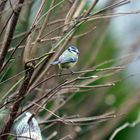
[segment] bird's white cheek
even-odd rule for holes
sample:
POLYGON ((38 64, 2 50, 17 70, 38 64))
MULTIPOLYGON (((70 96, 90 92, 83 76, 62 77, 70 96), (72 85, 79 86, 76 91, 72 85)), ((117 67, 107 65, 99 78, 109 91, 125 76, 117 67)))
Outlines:
POLYGON ((77 55, 77 53, 75 52, 71 52, 75 55, 77 55))

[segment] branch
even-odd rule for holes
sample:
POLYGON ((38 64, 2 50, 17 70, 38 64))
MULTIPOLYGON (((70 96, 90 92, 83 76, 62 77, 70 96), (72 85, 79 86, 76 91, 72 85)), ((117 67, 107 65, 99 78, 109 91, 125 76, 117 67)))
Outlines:
POLYGON ((102 115, 98 116, 86 117, 81 117, 69 119, 65 119, 65 117, 62 121, 62 119, 56 119, 50 120, 43 122, 40 123, 40 125, 44 125, 54 122, 61 122, 68 125, 82 125, 83 123, 87 123, 91 122, 89 123, 93 122, 92 123, 104 121, 115 118, 119 116, 120 116, 122 115, 117 115, 111 112, 112 113, 106 113, 102 115))
MULTIPOLYGON (((1 69, 5 59, 5 57, 7 53, 11 43, 13 35, 14 35, 14 32, 16 27, 20 12, 22 7, 17 7, 15 10, 17 11, 15 12, 14 13, 10 23, 8 24, 10 24, 8 29, 7 34, 4 35, 6 35, 4 41, 3 45, 2 46, 2 52, 0 56, 0 71, 1 69)), ((17 6, 23 4, 24 2, 24 0, 19 0, 17 6)))
MULTIPOLYGON (((15 119, 16 119, 19 108, 22 101, 25 97, 27 91, 29 87, 29 83, 34 70, 34 65, 32 63, 28 63, 26 64, 25 65, 25 70, 27 69, 26 73, 25 74, 24 81, 21 86, 17 95, 18 95, 15 100, 15 102, 14 102, 12 107, 11 112, 7 121, 4 128, 3 127, 3 131, 0 133, 1 135, 4 134, 9 133, 13 125, 15 119)), ((4 135, 3 137, 2 135, 2 140, 7 140, 8 136, 9 135, 4 135)))
POLYGON ((113 140, 118 133, 126 128, 131 127, 129 128, 133 128, 140 123, 140 112, 138 116, 138 117, 135 121, 131 123, 127 122, 115 130, 109 139, 109 140, 113 140))

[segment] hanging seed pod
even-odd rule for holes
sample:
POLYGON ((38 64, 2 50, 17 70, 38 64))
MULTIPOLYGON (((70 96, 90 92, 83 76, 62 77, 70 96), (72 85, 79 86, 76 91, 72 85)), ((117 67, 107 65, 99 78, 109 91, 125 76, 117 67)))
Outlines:
POLYGON ((21 117, 20 116, 17 120, 15 124, 14 129, 16 136, 17 140, 42 140, 41 132, 37 121, 33 116, 32 118, 32 114, 28 112, 24 113, 21 117))

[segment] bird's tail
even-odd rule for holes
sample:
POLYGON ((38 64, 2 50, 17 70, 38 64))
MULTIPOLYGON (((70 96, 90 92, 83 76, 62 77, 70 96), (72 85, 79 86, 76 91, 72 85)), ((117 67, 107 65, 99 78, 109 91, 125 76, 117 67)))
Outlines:
POLYGON ((55 61, 50 64, 52 65, 56 65, 60 63, 59 61, 55 61))

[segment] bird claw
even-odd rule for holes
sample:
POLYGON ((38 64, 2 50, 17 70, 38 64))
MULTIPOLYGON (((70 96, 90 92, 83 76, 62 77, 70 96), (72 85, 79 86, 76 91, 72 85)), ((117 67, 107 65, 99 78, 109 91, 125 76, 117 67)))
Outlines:
POLYGON ((62 75, 62 71, 64 70, 61 70, 59 74, 60 77, 62 75))

